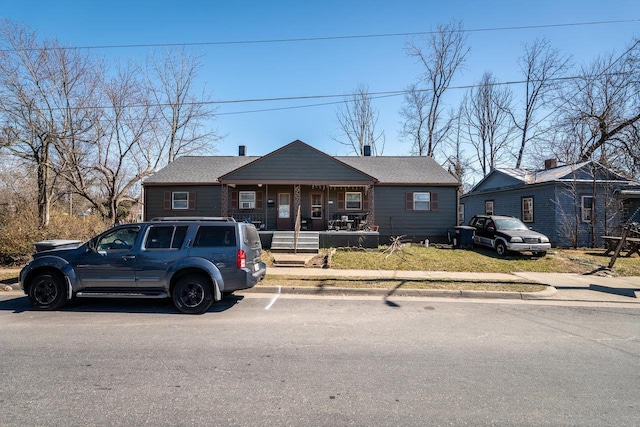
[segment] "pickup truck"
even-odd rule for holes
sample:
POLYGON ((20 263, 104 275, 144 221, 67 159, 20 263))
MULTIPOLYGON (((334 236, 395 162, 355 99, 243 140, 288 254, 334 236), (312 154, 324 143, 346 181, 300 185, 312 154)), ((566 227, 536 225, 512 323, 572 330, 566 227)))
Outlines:
POLYGON ((35 309, 56 310, 73 298, 172 298, 175 307, 183 313, 198 314, 206 312, 213 302, 221 300, 223 295, 255 286, 266 275, 266 265, 261 259, 261 241, 255 226, 228 218, 191 219, 183 220, 173 218, 140 223, 120 225, 108 230, 85 243, 37 252, 20 273, 20 285, 35 309))

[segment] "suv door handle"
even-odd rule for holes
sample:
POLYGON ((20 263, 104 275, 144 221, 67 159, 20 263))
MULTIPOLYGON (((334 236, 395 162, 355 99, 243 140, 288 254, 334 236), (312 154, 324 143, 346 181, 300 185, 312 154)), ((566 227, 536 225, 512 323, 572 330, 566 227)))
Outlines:
POLYGON ((133 260, 137 257, 134 255, 126 255, 122 257, 124 261, 125 260, 133 260))

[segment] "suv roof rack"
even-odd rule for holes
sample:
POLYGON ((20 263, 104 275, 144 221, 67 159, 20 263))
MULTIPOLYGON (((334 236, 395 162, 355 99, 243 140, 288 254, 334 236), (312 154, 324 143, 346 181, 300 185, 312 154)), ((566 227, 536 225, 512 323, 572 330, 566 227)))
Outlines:
POLYGON ((231 222, 237 222, 233 217, 155 217, 150 221, 156 221, 160 222, 167 221, 210 221, 231 222))

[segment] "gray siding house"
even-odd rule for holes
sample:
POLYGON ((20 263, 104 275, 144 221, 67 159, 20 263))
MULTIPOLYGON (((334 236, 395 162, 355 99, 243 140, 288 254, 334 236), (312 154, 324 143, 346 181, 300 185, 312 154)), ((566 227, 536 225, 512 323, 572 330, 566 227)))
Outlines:
POLYGON ((326 232, 355 233, 364 231, 378 233, 380 243, 387 243, 390 237, 403 235, 414 241, 443 241, 447 239, 447 232, 456 224, 459 182, 430 157, 402 156, 330 156, 300 141, 296 140, 264 156, 246 156, 244 146, 240 147, 238 156, 187 156, 179 158, 143 182, 144 218, 175 216, 229 216, 255 223, 260 231, 293 230, 299 209, 302 229, 326 232))
POLYGON ((590 247, 603 245, 602 235, 620 234, 620 225, 632 220, 640 221, 640 191, 637 183, 622 176, 594 161, 590 161, 557 167, 555 160, 545 161, 545 169, 539 170, 511 169, 494 169, 471 190, 460 198, 460 222, 468 223, 475 214, 492 214, 518 217, 531 228, 548 236, 553 246, 566 247, 590 247))

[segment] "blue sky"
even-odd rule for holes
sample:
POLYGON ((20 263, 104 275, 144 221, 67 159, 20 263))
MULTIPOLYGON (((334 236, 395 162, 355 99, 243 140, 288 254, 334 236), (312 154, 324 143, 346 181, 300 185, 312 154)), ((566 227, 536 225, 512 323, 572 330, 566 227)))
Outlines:
MULTIPOLYGON (((0 0, 0 16, 32 27, 42 38, 57 37, 64 45, 87 46, 263 40, 398 33, 429 31, 453 18, 461 20, 466 29, 478 29, 620 20, 637 20, 624 23, 478 32, 469 33, 468 39, 471 51, 466 68, 455 80, 454 85, 469 85, 477 81, 485 71, 491 71, 499 81, 520 80, 517 58, 523 53, 522 44, 546 36, 553 46, 574 57, 576 64, 586 64, 601 54, 612 51, 621 53, 634 37, 640 37, 640 8, 636 0, 614 0, 607 3, 590 0, 542 0, 534 2, 504 1, 457 1, 435 2, 430 0, 386 1, 206 1, 67 1, 0 0)), ((415 81, 422 70, 404 52, 406 37, 386 37, 300 42, 196 46, 188 48, 203 56, 198 83, 211 91, 215 100, 234 100, 352 93, 359 84, 366 84, 371 92, 402 90, 415 81)), ((330 99, 221 105, 214 125, 225 138, 217 144, 217 154, 236 155, 238 145, 247 145, 248 155, 264 155, 298 138, 332 155, 349 155, 348 149, 332 140, 331 136, 340 134, 336 117, 337 104, 256 113, 228 114, 253 110, 301 106, 337 101, 330 99)), ((378 129, 386 133, 385 155, 409 155, 410 145, 399 140, 401 96, 375 100, 375 106, 379 111, 378 129)), ((102 49, 95 52, 110 58, 143 60, 148 48, 102 49)), ((456 108, 463 90, 452 90, 446 101, 456 108)))

